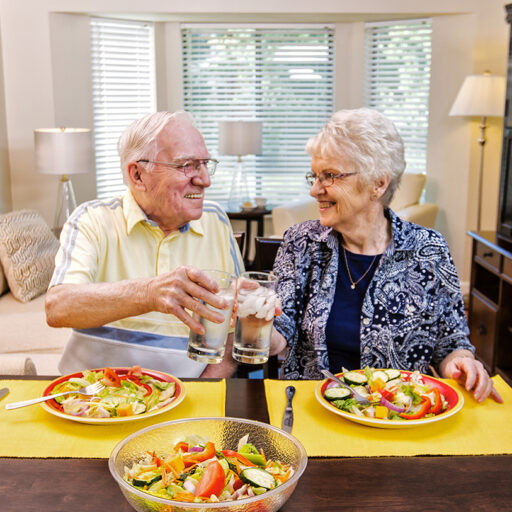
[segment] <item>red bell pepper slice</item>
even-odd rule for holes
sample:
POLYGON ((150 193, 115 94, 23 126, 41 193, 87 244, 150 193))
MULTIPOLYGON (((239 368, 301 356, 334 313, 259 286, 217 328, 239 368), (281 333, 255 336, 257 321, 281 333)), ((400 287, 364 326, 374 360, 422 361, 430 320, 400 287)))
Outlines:
POLYGON ((217 497, 222 491, 225 484, 225 477, 223 468, 216 459, 208 464, 196 488, 194 493, 196 496, 208 498, 213 494, 217 497))
POLYGON ((233 483, 233 490, 235 491, 237 490, 244 485, 244 483, 240 478, 236 477, 233 483))
POLYGON ((147 384, 141 382, 139 378, 135 376, 127 374, 121 377, 120 376, 120 381, 127 380, 134 383, 135 384, 140 387, 142 387, 146 390, 145 395, 146 396, 150 395, 153 391, 151 387, 147 384))
POLYGON ((189 447, 187 443, 183 442, 178 442, 174 447, 174 451, 178 451, 187 452, 189 447))
POLYGON ((425 416, 429 410, 431 406, 431 400, 426 396, 422 396, 422 400, 419 408, 415 412, 409 413, 403 412, 398 415, 403 418, 408 420, 412 420, 419 419, 425 416))
POLYGON ((431 406, 428 412, 436 415, 442 412, 442 398, 438 388, 434 387, 433 388, 434 397, 435 401, 431 406))
POLYGON ((390 402, 392 402, 394 398, 394 393, 384 389, 380 389, 379 392, 383 398, 389 401, 390 402))
POLYGON ((239 453, 233 450, 222 450, 221 452, 225 457, 229 457, 238 459, 242 464, 253 467, 257 467, 257 465, 248 460, 248 459, 239 453))
POLYGON ((146 396, 150 395, 153 391, 151 387, 151 386, 140 381, 141 380, 137 377, 132 375, 121 376, 120 380, 128 380, 136 384, 137 386, 145 388, 146 391, 145 396, 146 396))
POLYGON ((211 442, 207 442, 204 450, 200 452, 188 452, 183 455, 183 460, 186 467, 209 459, 215 456, 215 445, 211 442))

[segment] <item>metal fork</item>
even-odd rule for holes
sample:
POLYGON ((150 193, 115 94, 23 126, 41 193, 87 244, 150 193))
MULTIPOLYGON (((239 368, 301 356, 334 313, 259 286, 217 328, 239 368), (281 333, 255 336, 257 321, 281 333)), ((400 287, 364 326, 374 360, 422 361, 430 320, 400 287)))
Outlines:
POLYGON ((320 371, 328 378, 336 382, 343 387, 349 390, 352 394, 353 398, 357 400, 357 402, 363 405, 369 405, 371 402, 367 399, 355 391, 352 387, 348 385, 333 374, 329 371, 324 369, 320 371))
POLYGON ((6 405, 6 409, 13 409, 30 405, 38 403, 61 396, 68 394, 72 394, 93 395, 98 393, 102 391, 105 387, 100 381, 94 383, 76 390, 71 391, 67 391, 41 397, 34 399, 23 401, 18 402, 10 403, 6 405))

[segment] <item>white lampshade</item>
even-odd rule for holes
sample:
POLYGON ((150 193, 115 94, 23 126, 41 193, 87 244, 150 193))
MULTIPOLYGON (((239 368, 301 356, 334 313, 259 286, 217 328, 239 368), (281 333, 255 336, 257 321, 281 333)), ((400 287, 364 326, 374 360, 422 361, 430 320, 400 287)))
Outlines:
POLYGON ((240 156, 254 154, 252 155, 261 154, 262 148, 262 123, 258 121, 221 121, 219 124, 219 154, 240 156))
POLYGON ((83 173, 89 172, 92 168, 92 146, 91 133, 90 129, 80 128, 50 128, 46 129, 34 129, 36 170, 41 173, 64 175, 83 173))
POLYGON ((452 106, 449 115, 454 116, 502 117, 504 111, 506 82, 505 77, 499 76, 494 76, 487 72, 481 75, 470 75, 466 77, 452 106))

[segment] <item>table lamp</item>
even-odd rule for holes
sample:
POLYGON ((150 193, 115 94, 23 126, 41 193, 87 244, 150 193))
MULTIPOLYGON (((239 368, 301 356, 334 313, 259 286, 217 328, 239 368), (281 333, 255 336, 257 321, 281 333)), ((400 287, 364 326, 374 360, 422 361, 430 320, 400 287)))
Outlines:
POLYGON ((480 145, 480 154, 478 184, 477 217, 476 231, 480 231, 481 215, 482 179, 483 171, 486 119, 488 117, 503 117, 506 82, 505 77, 499 76, 493 76, 488 70, 480 75, 470 75, 466 77, 450 110, 449 116, 458 116, 481 117, 480 134, 478 141, 480 145))
POLYGON ((60 230, 65 222, 77 205, 71 180, 67 175, 89 172, 92 168, 92 148, 91 133, 89 129, 81 128, 46 128, 46 129, 34 129, 36 170, 41 173, 60 175, 57 200, 57 204, 54 225, 54 231, 60 230))
POLYGON ((228 202, 228 210, 237 212, 244 203, 250 201, 250 195, 246 177, 243 170, 242 156, 261 154, 262 150, 262 123, 258 121, 221 121, 219 124, 219 154, 230 155, 237 156, 237 164, 232 180, 231 189, 228 202))

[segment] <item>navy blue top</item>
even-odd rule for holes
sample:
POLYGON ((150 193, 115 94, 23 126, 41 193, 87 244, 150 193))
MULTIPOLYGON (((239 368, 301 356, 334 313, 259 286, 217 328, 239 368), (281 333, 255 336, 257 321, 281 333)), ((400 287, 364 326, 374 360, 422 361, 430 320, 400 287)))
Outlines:
POLYGON ((342 372, 342 367, 351 370, 360 368, 360 318, 364 296, 380 260, 381 255, 371 256, 353 253, 346 251, 347 260, 352 280, 356 285, 352 290, 342 247, 340 247, 338 269, 334 300, 326 327, 326 339, 330 372, 337 373, 342 372), (356 281, 369 269, 360 282, 356 281))

